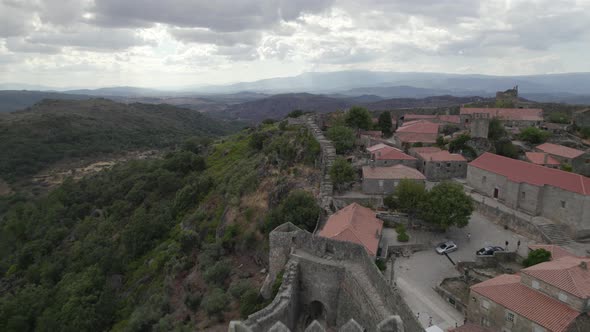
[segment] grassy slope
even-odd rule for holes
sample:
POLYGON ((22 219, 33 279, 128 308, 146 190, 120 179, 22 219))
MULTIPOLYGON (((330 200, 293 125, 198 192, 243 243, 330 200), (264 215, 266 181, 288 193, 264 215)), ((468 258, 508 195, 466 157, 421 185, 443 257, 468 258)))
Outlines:
POLYGON ((0 269, 0 331, 60 330, 65 331, 105 330, 136 331, 202 330, 239 317, 239 311, 250 310, 240 297, 244 292, 255 291, 262 281, 256 258, 265 257, 265 235, 262 231, 268 210, 278 204, 292 188, 316 190, 320 174, 310 166, 318 151, 316 142, 298 129, 282 131, 275 126, 267 126, 256 133, 243 132, 218 142, 203 153, 207 165, 204 169, 198 155, 185 151, 174 152, 162 160, 132 161, 78 182, 67 182, 39 201, 20 201, 16 198, 0 200, 0 204, 0 269), (249 141, 257 134, 266 137, 261 147, 253 148, 249 141))

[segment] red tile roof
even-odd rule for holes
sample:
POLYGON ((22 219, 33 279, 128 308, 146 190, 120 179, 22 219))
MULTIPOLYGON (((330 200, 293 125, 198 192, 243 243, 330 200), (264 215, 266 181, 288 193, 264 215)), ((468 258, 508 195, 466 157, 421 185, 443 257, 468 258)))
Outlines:
POLYGON ((436 140, 438 136, 438 134, 426 133, 422 133, 400 132, 396 132, 395 136, 403 143, 436 143, 436 140))
POLYGON ((440 148, 436 147, 414 147, 409 150, 415 153, 429 153, 442 151, 440 148))
POLYGON ((560 165, 561 163, 557 160, 546 153, 540 152, 526 152, 525 155, 527 160, 532 163, 539 165, 560 165))
POLYGON ((415 160, 417 159, 413 157, 404 153, 400 150, 392 147, 387 146, 380 149, 376 150, 373 151, 373 155, 376 160, 415 160))
POLYGON ((558 245, 549 245, 542 244, 538 245, 530 245, 527 247, 531 250, 544 249, 550 252, 551 254, 551 259, 554 260, 564 257, 577 257, 577 256, 558 245))
POLYGON ((379 143, 372 146, 366 148, 367 151, 369 152, 373 152, 381 149, 386 147, 390 147, 388 145, 381 143, 379 143))
POLYGON ((500 108, 460 108, 460 114, 473 114, 484 113, 489 114, 489 116, 493 118, 495 117, 503 120, 526 121, 543 121, 543 110, 541 109, 500 108))
POLYGON ((324 227, 319 233, 320 236, 337 240, 356 243, 364 246, 368 253, 373 256, 376 255, 383 225, 383 221, 376 218, 376 214, 373 210, 364 207, 356 203, 352 203, 334 214, 328 219, 324 227))
POLYGON ((438 134, 439 128, 439 124, 424 120, 413 121, 407 122, 397 129, 396 133, 404 132, 415 133, 423 133, 438 134))
POLYGON ((572 192, 588 196, 590 195, 590 178, 585 177, 577 174, 537 165, 530 163, 505 157, 490 153, 484 153, 468 165, 474 167, 505 176, 511 181, 519 183, 526 183, 538 186, 548 185, 572 192))
POLYGON ((543 281, 551 285, 580 298, 586 298, 590 297, 590 266, 590 258, 586 258, 568 256, 535 265, 522 270, 521 272, 543 281))
POLYGON ((418 155, 422 160, 427 161, 438 161, 442 162, 447 161, 467 161, 462 155, 458 154, 452 154, 445 150, 439 150, 441 151, 433 152, 417 152, 418 155))
POLYGON ((501 275, 494 278, 475 285, 471 286, 472 291, 479 294, 525 318, 552 331, 557 332, 567 331, 568 326, 581 314, 567 305, 540 292, 534 290, 521 283, 519 275, 501 275))
POLYGON ((363 178, 370 179, 408 179, 425 180, 425 176, 417 170, 413 168, 408 167, 404 165, 393 165, 395 166, 383 167, 379 167, 365 166, 362 168, 363 178))
POLYGON ((560 145, 549 143, 545 143, 535 147, 537 149, 550 154, 563 157, 572 159, 578 157, 586 152, 579 150, 560 145))
POLYGON ((461 123, 460 116, 458 115, 439 115, 438 118, 441 122, 445 122, 459 124, 461 123))

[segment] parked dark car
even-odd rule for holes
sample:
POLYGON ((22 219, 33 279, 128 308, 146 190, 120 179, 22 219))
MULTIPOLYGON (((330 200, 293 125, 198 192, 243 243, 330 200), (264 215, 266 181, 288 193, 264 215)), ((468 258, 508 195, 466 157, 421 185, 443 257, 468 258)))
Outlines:
POLYGON ((504 248, 497 246, 487 246, 483 248, 482 248, 477 251, 476 250, 476 255, 481 256, 490 256, 494 254, 494 252, 500 251, 504 251, 504 248))

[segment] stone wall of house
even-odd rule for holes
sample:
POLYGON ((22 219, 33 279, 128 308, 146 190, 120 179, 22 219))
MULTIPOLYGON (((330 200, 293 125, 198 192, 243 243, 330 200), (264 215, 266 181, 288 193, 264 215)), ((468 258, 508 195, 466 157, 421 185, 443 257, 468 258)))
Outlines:
MULTIPOLYGON (((368 194, 376 194, 387 195, 393 193, 400 181, 399 179, 372 179, 362 178, 362 189, 363 193, 368 194)), ((412 180, 419 182, 424 184, 424 180, 412 180)))
POLYGON ((440 181, 449 179, 454 178, 465 178, 467 173, 467 161, 421 161, 422 167, 418 169, 425 175, 428 180, 433 181, 440 181))
POLYGON ((397 165, 403 165, 412 168, 417 168, 417 161, 415 160, 379 160, 377 159, 373 161, 369 161, 369 165, 372 164, 375 166, 381 167, 385 167, 397 165))
POLYGON ((472 323, 490 328, 491 330, 498 331, 533 331, 534 323, 524 317, 512 312, 514 315, 514 322, 510 322, 506 318, 508 312, 511 312, 504 307, 475 292, 471 291, 467 308, 467 320, 472 323), (487 310, 484 306, 484 303, 487 303, 487 310))
POLYGON ((581 174, 585 176, 590 176, 590 152, 587 152, 582 155, 576 158, 572 159, 572 163, 571 161, 573 172, 581 174))
POLYGON ((561 301, 565 303, 571 307, 579 311, 584 311, 586 307, 586 300, 573 295, 566 292, 558 288, 543 281, 533 277, 525 273, 521 273, 521 282, 529 287, 537 290, 557 300, 561 301), (538 288, 533 286, 533 280, 538 284, 538 288), (564 297, 565 301, 559 298, 561 293, 564 297))
POLYGON ((590 236, 590 196, 586 196, 579 194, 567 191, 551 186, 544 186, 542 195, 541 214, 545 217, 554 221, 568 225, 573 230, 572 237, 583 237, 590 236))

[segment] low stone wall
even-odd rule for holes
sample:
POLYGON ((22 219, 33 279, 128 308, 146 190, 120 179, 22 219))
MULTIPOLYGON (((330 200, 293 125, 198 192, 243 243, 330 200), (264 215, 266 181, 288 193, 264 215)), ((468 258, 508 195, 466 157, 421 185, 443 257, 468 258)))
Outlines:
POLYGON ((387 247, 387 258, 393 255, 400 256, 405 256, 413 253, 419 251, 429 250, 432 247, 427 244, 419 243, 415 243, 411 244, 407 244, 391 245, 387 247))
POLYGON ((442 298, 460 312, 465 316, 466 314, 467 316, 467 306, 463 301, 463 300, 453 294, 440 286, 436 286, 434 289, 442 298))
POLYGON ((483 215, 493 222, 502 226, 506 227, 510 230, 533 239, 534 240, 542 243, 546 242, 541 232, 530 220, 523 219, 518 216, 519 215, 507 213, 498 208, 493 207, 473 199, 475 210, 483 215))

